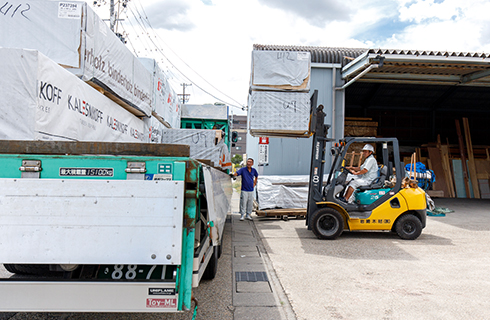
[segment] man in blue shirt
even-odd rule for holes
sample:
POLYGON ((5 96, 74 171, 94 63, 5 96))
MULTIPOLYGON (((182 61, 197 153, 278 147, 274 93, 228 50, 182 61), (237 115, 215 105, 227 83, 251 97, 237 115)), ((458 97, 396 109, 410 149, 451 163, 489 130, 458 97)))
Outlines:
POLYGON ((253 220, 251 216, 253 205, 253 192, 256 185, 258 176, 258 172, 252 167, 254 162, 253 158, 248 158, 246 167, 240 169, 234 173, 235 176, 239 175, 242 176, 241 190, 240 201, 240 212, 241 216, 240 221, 244 221, 244 217, 249 220, 253 220))

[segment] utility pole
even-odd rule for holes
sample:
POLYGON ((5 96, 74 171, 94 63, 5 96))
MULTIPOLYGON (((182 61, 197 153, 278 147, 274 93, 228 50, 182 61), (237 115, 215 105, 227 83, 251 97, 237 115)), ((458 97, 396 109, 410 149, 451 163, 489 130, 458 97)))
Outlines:
POLYGON ((189 100, 190 94, 186 94, 185 92, 185 88, 189 86, 192 86, 192 84, 190 84, 182 83, 181 85, 183 88, 183 94, 178 94, 179 97, 181 97, 182 103, 183 104, 189 100))
POLYGON ((115 3, 114 5, 114 0, 110 0, 110 28, 114 33, 114 28, 116 20, 115 11, 114 13, 114 9, 115 3))
MULTIPOLYGON (((120 14, 120 5, 122 5, 124 9, 125 7, 126 9, 128 2, 131 0, 119 0, 118 3, 118 8, 116 13, 115 6, 115 2, 114 0, 110 0, 109 4, 110 8, 110 18, 108 19, 103 19, 103 21, 109 21, 109 26, 111 30, 123 43, 127 42, 124 35, 118 32, 117 31, 117 23, 120 21, 125 21, 123 20, 118 18, 120 14)), ((100 7, 101 5, 105 5, 105 0, 94 0, 94 6, 96 6, 100 7)))

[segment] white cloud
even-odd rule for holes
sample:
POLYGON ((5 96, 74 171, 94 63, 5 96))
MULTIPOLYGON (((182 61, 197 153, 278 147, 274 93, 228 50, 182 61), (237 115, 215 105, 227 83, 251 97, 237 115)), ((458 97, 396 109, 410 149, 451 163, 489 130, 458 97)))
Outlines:
POLYGON ((412 49, 465 52, 474 51, 480 52, 489 49, 490 39, 484 35, 486 34, 490 35, 490 32, 486 32, 486 27, 490 27, 486 14, 490 11, 490 3, 486 1, 475 0, 471 1, 446 0, 440 3, 432 1, 400 1, 400 20, 414 22, 400 33, 389 39, 380 42, 380 46, 401 49, 412 49))
MULTIPOLYGON (((166 44, 158 42, 160 48, 178 69, 194 81, 195 85, 185 90, 192 94, 190 104, 217 101, 197 88, 198 85, 231 104, 246 104, 250 71, 250 58, 253 44, 342 47, 374 47, 402 49, 465 51, 490 51, 490 24, 487 15, 490 10, 490 2, 486 0, 461 1, 457 0, 375 0, 315 1, 311 3, 288 0, 267 1, 263 0, 232 1, 228 0, 154 0, 150 1, 132 0, 128 5, 139 7, 143 4, 156 31, 166 44), (224 96, 197 76, 194 70, 231 98, 224 96), (186 61, 191 68, 182 63, 180 59, 186 61)), ((154 51, 146 35, 136 27, 126 26, 129 36, 141 55, 153 57, 177 76, 173 79, 175 91, 181 92, 180 82, 188 82, 158 53, 154 51)))
POLYGON ((437 3, 432 0, 418 1, 403 4, 399 9, 400 15, 400 21, 412 21, 418 23, 428 20, 441 20, 460 19, 467 6, 470 4, 470 1, 461 1, 447 0, 440 3, 437 3))

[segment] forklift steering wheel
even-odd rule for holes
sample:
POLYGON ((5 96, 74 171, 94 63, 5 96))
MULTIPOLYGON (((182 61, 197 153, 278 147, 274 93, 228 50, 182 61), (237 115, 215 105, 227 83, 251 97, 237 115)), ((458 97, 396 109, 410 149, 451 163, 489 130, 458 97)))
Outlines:
POLYGON ((340 167, 339 168, 340 172, 341 172, 335 180, 335 185, 344 185, 345 182, 347 178, 349 171, 346 167, 342 166, 340 167))

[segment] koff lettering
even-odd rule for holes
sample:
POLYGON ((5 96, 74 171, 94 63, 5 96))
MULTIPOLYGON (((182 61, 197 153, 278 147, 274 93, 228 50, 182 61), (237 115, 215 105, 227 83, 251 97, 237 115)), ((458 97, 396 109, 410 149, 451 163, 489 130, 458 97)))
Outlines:
POLYGON ((59 105, 59 100, 60 102, 62 90, 51 84, 41 81, 40 87, 39 98, 48 101, 55 103, 54 102, 59 105))

